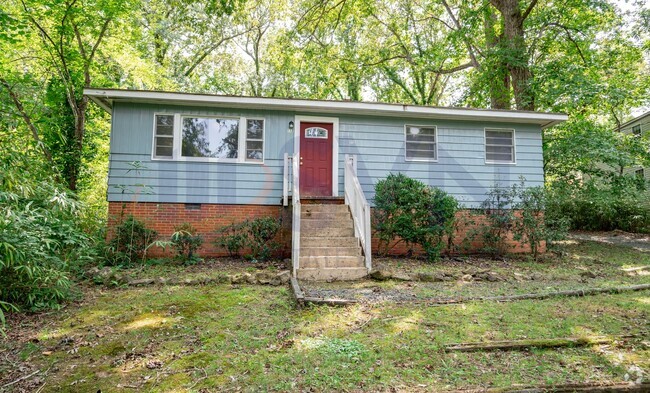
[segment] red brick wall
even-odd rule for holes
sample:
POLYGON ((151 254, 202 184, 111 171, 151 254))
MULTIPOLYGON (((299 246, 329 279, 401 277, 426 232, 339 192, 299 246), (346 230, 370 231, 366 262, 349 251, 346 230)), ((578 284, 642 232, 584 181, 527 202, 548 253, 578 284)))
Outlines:
MULTIPOLYGON (((109 202, 109 229, 119 223, 121 218, 131 215, 145 222, 148 227, 157 231, 160 239, 169 239, 175 227, 183 223, 190 223, 204 239, 204 243, 198 253, 201 257, 226 256, 228 252, 216 248, 213 243, 216 237, 214 232, 220 228, 235 223, 239 223, 249 218, 272 217, 283 219, 283 227, 278 239, 284 246, 280 252, 282 257, 290 249, 290 222, 288 237, 286 231, 287 226, 286 218, 283 218, 282 206, 254 205, 200 204, 200 209, 188 209, 184 203, 114 202, 109 202), (287 238, 289 242, 287 247, 287 238)), ((163 256, 162 250, 157 248, 151 248, 147 255, 154 256, 163 256)))
MULTIPOLYGON (((250 218, 269 217, 276 217, 282 221, 282 230, 277 239, 283 247, 278 252, 278 257, 289 257, 291 250, 291 207, 285 209, 281 206, 251 205, 201 204, 199 209, 188 209, 184 203, 109 202, 109 228, 117 224, 122 217, 132 215, 145 222, 147 226, 157 231, 161 239, 168 239, 173 232, 175 227, 183 223, 190 223, 204 239, 204 243, 198 254, 203 257, 224 256, 228 254, 224 251, 215 247, 213 243, 215 239, 215 231, 224 226, 234 223, 238 223, 250 218)), ((454 244, 462 248, 463 241, 471 232, 487 219, 483 216, 475 215, 466 210, 457 213, 457 218, 460 223, 454 237, 454 244)), ((529 246, 523 246, 509 235, 507 243, 511 246, 508 252, 529 252, 529 246)), ((467 248, 459 251, 469 253, 479 251, 482 246, 481 237, 477 235, 467 248)), ((403 242, 390 249, 390 255, 401 255, 407 252, 406 246, 403 242)), ((162 256, 162 250, 153 248, 149 252, 149 256, 162 256)), ((373 253, 378 252, 378 239, 374 236, 372 240, 373 253)), ((545 252, 545 244, 543 244, 541 252, 545 252)))

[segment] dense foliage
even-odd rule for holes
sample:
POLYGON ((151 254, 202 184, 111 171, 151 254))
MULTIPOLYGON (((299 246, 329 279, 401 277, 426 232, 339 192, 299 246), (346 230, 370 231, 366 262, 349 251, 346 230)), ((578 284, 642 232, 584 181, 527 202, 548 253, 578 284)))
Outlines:
POLYGON ((443 245, 443 236, 448 233, 453 224, 458 207, 458 202, 451 196, 439 189, 430 187, 419 181, 400 173, 396 174, 391 174, 375 184, 374 213, 374 221, 373 225, 385 251, 389 246, 393 247, 400 242, 405 242, 410 248, 414 245, 420 246, 430 260, 436 260, 439 256, 443 245))
POLYGON ((280 244, 275 240, 281 228, 281 224, 279 220, 271 217, 260 217, 262 218, 251 219, 240 223, 236 223, 220 228, 216 234, 217 236, 214 243, 217 247, 227 251, 231 257, 242 256, 248 259, 255 260, 266 260, 270 258, 276 250, 280 248, 280 244))
MULTIPOLYGON (((54 307, 71 296, 71 282, 76 271, 93 256, 91 240, 84 232, 80 218, 81 205, 71 193, 53 179, 41 180, 30 178, 30 174, 42 171, 38 164, 30 161, 20 154, 2 149, 0 160, 0 301, 6 308, 8 304, 32 310, 54 307)), ((4 141, 5 134, 0 134, 0 142, 4 141)))

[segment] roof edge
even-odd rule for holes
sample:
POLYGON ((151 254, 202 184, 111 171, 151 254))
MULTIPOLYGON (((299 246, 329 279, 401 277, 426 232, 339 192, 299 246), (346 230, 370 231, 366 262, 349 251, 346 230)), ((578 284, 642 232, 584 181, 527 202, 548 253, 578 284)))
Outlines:
POLYGON ((113 102, 117 100, 128 102, 171 102, 188 105, 212 105, 226 107, 239 107, 326 113, 359 114, 370 114, 393 117, 398 116, 414 116, 422 118, 436 118, 447 119, 462 118, 468 120, 484 120, 529 123, 538 124, 544 129, 568 120, 568 115, 561 113, 463 108, 453 107, 439 107, 369 102, 315 100, 285 98, 274 98, 201 94, 157 91, 112 89, 98 88, 86 88, 83 93, 109 113, 112 113, 113 102))

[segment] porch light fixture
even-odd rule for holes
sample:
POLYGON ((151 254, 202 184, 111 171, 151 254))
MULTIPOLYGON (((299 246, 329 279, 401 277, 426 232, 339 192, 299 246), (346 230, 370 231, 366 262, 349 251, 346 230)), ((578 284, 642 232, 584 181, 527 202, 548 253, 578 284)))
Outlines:
POLYGON ((288 125, 288 132, 291 133, 294 131, 294 122, 292 121, 290 121, 288 125))

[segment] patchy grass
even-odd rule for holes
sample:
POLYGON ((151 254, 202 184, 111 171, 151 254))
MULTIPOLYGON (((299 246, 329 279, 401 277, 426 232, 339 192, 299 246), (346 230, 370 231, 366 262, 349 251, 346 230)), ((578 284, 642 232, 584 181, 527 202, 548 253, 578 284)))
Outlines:
MULTIPOLYGON (((40 373, 11 387, 18 391, 71 392, 84 391, 151 391, 174 392, 239 390, 246 391, 380 391, 384 390, 425 391, 478 387, 595 382, 623 382, 632 367, 650 370, 650 354, 647 332, 650 309, 649 291, 575 298, 519 301, 510 303, 479 302, 441 307, 387 302, 349 306, 345 308, 312 307, 301 310, 295 308, 287 287, 217 285, 201 286, 171 286, 122 289, 86 286, 84 301, 54 313, 35 315, 11 315, 10 337, 0 344, 0 386, 40 369, 40 373), (647 336, 610 345, 506 352, 444 353, 443 346, 450 343, 529 338, 555 338, 568 336, 638 334, 647 336)), ((640 264, 639 255, 607 250, 594 244, 569 245, 566 258, 543 262, 511 261, 502 269, 514 268, 529 272, 550 271, 557 282, 579 283, 579 270, 599 268, 601 284, 621 277, 620 266, 640 264)), ((486 293, 514 284, 523 291, 536 291, 537 280, 512 283, 473 283, 465 286, 486 293)), ((450 294, 465 290, 454 283, 440 283, 450 294)), ((395 289, 405 283, 369 283, 395 289)), ((628 278, 647 283, 646 275, 628 278)), ((418 266, 426 270, 440 267, 418 266)))

